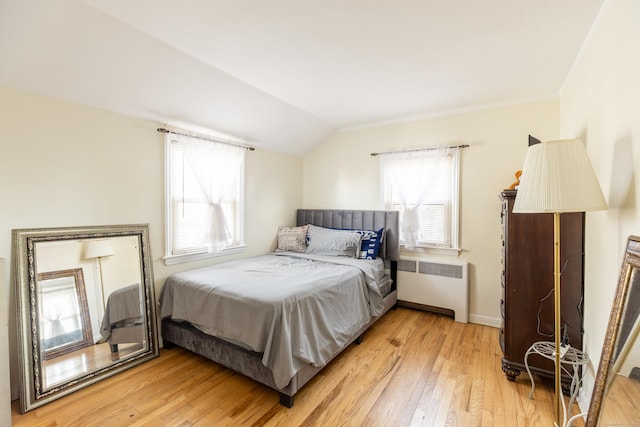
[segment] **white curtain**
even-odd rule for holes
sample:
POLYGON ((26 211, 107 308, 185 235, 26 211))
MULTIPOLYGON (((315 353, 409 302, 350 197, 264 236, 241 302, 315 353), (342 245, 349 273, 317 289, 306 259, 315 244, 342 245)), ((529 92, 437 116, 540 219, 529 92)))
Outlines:
MULTIPOLYGON (((64 284, 56 286, 55 284, 50 287, 43 286, 40 296, 40 304, 42 308, 41 316, 42 335, 41 339, 50 339, 81 328, 81 324, 78 310, 79 305, 76 296, 75 283, 71 284, 64 284)), ((61 340, 57 345, 64 344, 61 340)))
POLYGON ((222 203, 233 197, 232 186, 235 181, 243 163, 246 149, 226 144, 179 136, 174 139, 179 140, 186 160, 193 171, 209 207, 208 213, 204 219, 200 235, 202 243, 208 244, 209 252, 221 250, 231 243, 232 237, 222 203))
POLYGON ((417 208, 428 200, 441 174, 447 158, 450 152, 449 148, 444 147, 420 151, 391 153, 380 156, 382 176, 385 182, 391 185, 391 191, 401 202, 403 209, 403 215, 401 227, 401 239, 406 249, 414 249, 420 228, 420 220, 417 208))

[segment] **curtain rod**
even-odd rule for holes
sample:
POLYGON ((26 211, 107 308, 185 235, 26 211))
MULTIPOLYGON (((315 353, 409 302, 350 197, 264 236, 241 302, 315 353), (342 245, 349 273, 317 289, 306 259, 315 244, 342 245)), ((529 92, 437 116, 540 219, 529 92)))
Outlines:
POLYGON ((402 153, 417 152, 434 150, 452 148, 467 148, 470 146, 465 144, 463 145, 457 145, 438 147, 430 147, 420 148, 401 150, 389 151, 379 152, 375 152, 371 153, 371 156, 375 156, 402 153))
POLYGON ((157 128, 157 132, 168 134, 173 134, 183 136, 191 137, 197 139, 214 142, 230 145, 246 149, 250 151, 254 151, 255 149, 254 147, 245 145, 231 141, 210 137, 205 137, 194 135, 173 131, 163 128, 157 128))

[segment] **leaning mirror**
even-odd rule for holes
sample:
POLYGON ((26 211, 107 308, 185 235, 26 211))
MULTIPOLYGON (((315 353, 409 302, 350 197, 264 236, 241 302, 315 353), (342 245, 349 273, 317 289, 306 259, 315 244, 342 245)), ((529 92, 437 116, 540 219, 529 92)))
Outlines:
POLYGON ((587 417, 586 426, 640 425, 640 412, 637 408, 640 396, 640 326, 640 237, 631 236, 628 240, 626 249, 607 329, 602 353, 587 417))
POLYGON ((14 273, 18 306, 18 333, 20 368, 20 408, 23 413, 159 355, 152 269, 147 225, 119 225, 109 226, 12 230, 14 273))

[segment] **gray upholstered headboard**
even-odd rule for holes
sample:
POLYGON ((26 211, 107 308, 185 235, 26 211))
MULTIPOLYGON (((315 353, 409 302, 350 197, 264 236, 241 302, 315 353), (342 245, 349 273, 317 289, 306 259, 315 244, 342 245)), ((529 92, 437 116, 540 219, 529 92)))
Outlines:
POLYGON ((374 230, 384 227, 386 235, 384 241, 382 257, 391 261, 398 261, 400 248, 399 239, 399 213, 395 211, 369 210, 330 210, 308 209, 298 209, 296 222, 298 226, 309 224, 331 228, 351 229, 374 230))

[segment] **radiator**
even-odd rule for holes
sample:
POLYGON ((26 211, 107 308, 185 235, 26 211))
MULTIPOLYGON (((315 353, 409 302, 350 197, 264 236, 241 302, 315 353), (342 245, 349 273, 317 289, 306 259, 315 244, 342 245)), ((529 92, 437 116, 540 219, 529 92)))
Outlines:
POLYGON ((421 258, 410 258, 402 257, 398 262, 397 287, 397 297, 399 305, 402 305, 445 313, 453 313, 456 322, 468 323, 468 305, 469 297, 468 274, 468 262, 433 260, 421 258))

